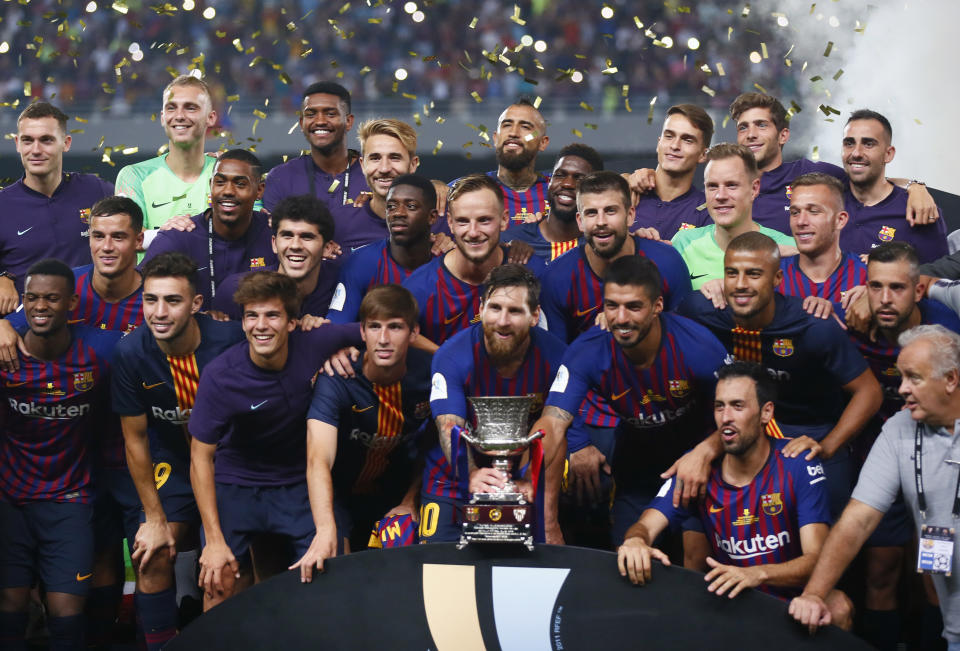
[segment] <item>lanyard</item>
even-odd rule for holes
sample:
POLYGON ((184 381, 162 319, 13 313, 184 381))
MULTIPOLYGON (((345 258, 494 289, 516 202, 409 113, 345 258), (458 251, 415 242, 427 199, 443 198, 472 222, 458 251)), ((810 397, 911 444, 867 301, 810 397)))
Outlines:
MULTIPOLYGON (((305 160, 307 167, 307 175, 309 186, 309 192, 310 196, 316 197, 315 170, 315 165, 311 157, 306 157, 305 160)), ((342 196, 342 205, 347 205, 349 197, 349 191, 351 156, 348 151, 348 166, 344 173, 344 180, 342 196)))
POLYGON ((208 266, 210 281, 210 287, 211 303, 216 294, 216 287, 214 263, 213 248, 213 220, 212 209, 207 219, 208 225, 208 266))
MULTIPOLYGON (((915 479, 919 510, 922 519, 926 520, 926 503, 923 485, 922 470, 922 444, 925 427, 922 423, 918 422, 916 426, 915 435, 915 479)), ((960 473, 958 473, 957 485, 953 504, 952 513, 954 519, 960 517, 960 473)))

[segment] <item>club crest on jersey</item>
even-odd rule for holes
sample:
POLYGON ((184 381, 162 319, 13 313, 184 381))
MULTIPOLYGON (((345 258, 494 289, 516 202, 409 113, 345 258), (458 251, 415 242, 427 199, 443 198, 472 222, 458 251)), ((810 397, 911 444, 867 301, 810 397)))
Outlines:
POLYGON ((84 371, 84 372, 73 373, 73 382, 75 391, 84 392, 90 390, 94 384, 94 375, 93 371, 84 371))
POLYGON ((761 500, 763 512, 769 516, 777 516, 783 509, 782 495, 778 491, 778 493, 765 494, 761 496, 761 500))
POLYGON ((785 190, 785 194, 788 199, 792 196, 792 187, 788 185, 785 190))
POLYGON ((265 257, 257 257, 255 258, 251 258, 250 261, 249 268, 252 269, 262 268, 266 266, 265 257))
POLYGON ((772 348, 774 353, 778 356, 783 357, 790 357, 794 352, 794 347, 792 339, 788 338, 778 338, 774 340, 772 348))
POLYGON ((681 398, 689 393, 689 383, 687 380, 673 379, 669 381, 669 390, 671 395, 676 398, 681 398))
POLYGON ((883 370, 882 373, 883 375, 891 377, 900 377, 900 372, 894 365, 883 370))
POLYGON ((80 209, 79 212, 80 221, 85 225, 89 225, 91 212, 90 207, 85 209, 80 209))
POLYGON ((743 509, 742 515, 737 518, 732 522, 733 526, 748 526, 755 523, 759 521, 758 516, 752 515, 749 509, 743 509))
POLYGON ((688 230, 696 228, 696 225, 685 222, 682 222, 680 225, 678 230, 688 230))
POLYGON ((896 228, 888 226, 882 226, 878 234, 878 238, 883 242, 889 242, 893 240, 895 236, 896 228))

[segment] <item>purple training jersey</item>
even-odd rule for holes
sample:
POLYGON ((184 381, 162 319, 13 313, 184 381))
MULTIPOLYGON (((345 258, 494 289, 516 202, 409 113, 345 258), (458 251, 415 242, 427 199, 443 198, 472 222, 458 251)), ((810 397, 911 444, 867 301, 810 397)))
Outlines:
POLYGON ((692 187, 688 191, 670 201, 661 200, 654 191, 642 194, 636 207, 634 220, 630 227, 631 232, 641 228, 656 228, 661 238, 668 241, 679 231, 709 225, 713 222, 706 209, 706 197, 702 190, 692 187))
POLYGON ((896 241, 908 242, 915 247, 921 264, 928 263, 948 254, 947 232, 945 221, 942 217, 931 224, 912 226, 906 221, 907 190, 894 185, 891 193, 875 205, 867 206, 859 202, 847 188, 844 194, 845 209, 850 219, 841 232, 840 243, 842 249, 857 255, 869 254, 872 249, 885 242, 896 241))
POLYGON ((109 366, 114 347, 123 334, 80 325, 71 327, 71 343, 66 352, 55 360, 47 361, 18 353, 20 370, 10 373, 0 371, 6 417, 0 438, 0 499, 18 504, 34 501, 74 501, 89 502, 92 496, 91 476, 94 459, 92 444, 109 419, 114 420, 109 408, 109 366))
MULTIPOLYGON (((711 545, 714 558, 723 564, 744 567, 782 563, 798 558, 803 554, 799 529, 810 524, 830 524, 830 519, 824 470, 819 460, 805 461, 802 455, 792 458, 784 457, 781 451, 787 440, 770 440, 771 450, 767 462, 750 483, 741 487, 730 485, 723 480, 721 468, 722 456, 713 465, 707 485, 705 498, 700 500, 693 511, 699 518, 711 545)), ((690 516, 690 511, 672 506, 672 477, 663 486, 649 507, 661 512, 675 528, 690 516)), ((802 589, 762 585, 758 589, 776 597, 788 599, 798 595, 802 589)))
POLYGON ((777 168, 762 173, 759 194, 754 201, 752 214, 753 220, 761 225, 781 232, 787 235, 792 235, 789 223, 789 211, 791 191, 790 185, 799 175, 815 172, 823 172, 846 183, 847 178, 842 168, 826 162, 815 162, 804 158, 783 163, 777 168))
POLYGON ((845 311, 840 303, 848 290, 860 285, 867 285, 867 268, 854 254, 843 253, 839 265, 824 282, 818 283, 807 277, 800 267, 798 255, 781 258, 780 268, 783 273, 783 279, 777 289, 781 294, 803 298, 814 296, 826 299, 832 302, 836 313, 843 319, 845 311))
MULTIPOLYGON (((312 292, 303 298, 300 309, 300 316, 308 315, 325 317, 329 306, 340 271, 339 259, 335 260, 324 260, 321 264, 316 286, 312 292)), ((239 320, 242 315, 242 307, 233 301, 233 296, 237 289, 241 280, 251 272, 245 271, 228 276, 218 287, 218 292, 212 303, 212 309, 225 313, 230 319, 239 320)), ((278 265, 268 265, 265 269, 272 271, 278 271, 278 265)))

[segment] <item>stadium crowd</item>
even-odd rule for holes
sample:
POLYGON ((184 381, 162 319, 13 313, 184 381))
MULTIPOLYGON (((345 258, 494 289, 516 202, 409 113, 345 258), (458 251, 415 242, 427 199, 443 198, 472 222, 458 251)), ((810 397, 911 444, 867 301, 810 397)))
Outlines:
POLYGON ((960 323, 956 257, 949 254, 943 217, 921 181, 886 177, 895 137, 885 116, 865 108, 844 116, 842 165, 782 158, 790 133, 786 108, 772 95, 744 92, 729 107, 738 142, 713 143, 714 124, 702 106, 682 102, 668 109, 657 144, 657 168, 611 171, 591 146, 571 142, 545 162, 550 135, 539 109, 522 97, 503 101, 493 138, 498 167, 451 180, 419 176, 415 127, 390 117, 354 124, 351 92, 332 80, 315 81, 298 92, 295 108, 309 151, 269 170, 247 149, 207 155, 205 137, 218 120, 208 84, 185 74, 161 89, 168 153, 121 169, 113 182, 63 169, 71 142, 62 108, 38 100, 21 111, 15 136, 24 176, 0 192, 0 376, 4 422, 0 445, 0 646, 24 649, 31 600, 43 599, 50 649, 109 648, 123 583, 122 550, 126 542, 136 574, 137 627, 144 648, 161 649, 184 624, 177 605, 192 597, 209 609, 269 575, 291 570, 310 583, 329 557, 377 547, 459 541, 471 493, 494 493, 511 479, 536 509, 535 542, 587 544, 618 552, 610 567, 636 584, 656 579, 652 559, 706 572, 708 590, 726 598, 755 587, 781 599, 800 625, 852 627, 882 649, 900 640, 900 568, 915 562, 929 588, 925 627, 960 649, 960 579, 953 572, 958 471, 950 453, 960 406, 960 323), (532 395, 529 429, 544 435, 508 478, 462 436, 474 425, 467 397, 532 395), (844 572, 858 551, 864 560, 861 572, 844 572))

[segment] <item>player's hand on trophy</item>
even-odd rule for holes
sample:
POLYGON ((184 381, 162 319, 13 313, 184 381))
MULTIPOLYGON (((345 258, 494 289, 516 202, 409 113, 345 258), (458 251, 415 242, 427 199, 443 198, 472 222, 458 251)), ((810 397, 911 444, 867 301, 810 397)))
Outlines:
POLYGON ((652 560, 655 559, 667 566, 671 564, 668 556, 658 549, 648 546, 640 537, 631 537, 626 539, 617 551, 617 559, 620 575, 628 578, 633 585, 643 585, 652 580, 652 560))
POLYGON ((318 571, 324 571, 324 561, 337 555, 337 536, 336 525, 332 523, 328 526, 319 526, 310 546, 302 558, 288 568, 290 570, 300 569, 301 583, 311 583, 314 569, 318 571))
POLYGON ((495 493, 501 489, 506 485, 506 479, 502 472, 491 467, 484 467, 471 470, 469 484, 469 491, 471 494, 484 493, 495 493))
POLYGON ((612 469, 599 449, 592 445, 588 445, 570 455, 570 465, 569 480, 572 491, 575 495, 578 504, 583 504, 585 497, 591 505, 599 502, 602 496, 600 470, 609 475, 612 469))
POLYGON ((743 589, 756 587, 762 583, 764 579, 762 566, 741 567, 722 564, 711 557, 707 557, 706 562, 712 569, 705 575, 704 580, 710 583, 707 590, 720 596, 729 590, 729 598, 731 599, 738 595, 743 589))
POLYGON ((217 542, 208 542, 202 551, 199 561, 200 568, 198 586, 211 598, 222 596, 225 592, 224 581, 224 572, 232 573, 234 579, 239 579, 239 565, 228 545, 223 541, 217 542))
POLYGON ((816 595, 804 593, 792 600, 789 605, 788 612, 797 622, 806 627, 812 636, 819 627, 830 625, 832 620, 830 611, 823 599, 816 595))

